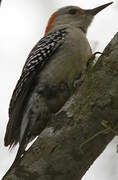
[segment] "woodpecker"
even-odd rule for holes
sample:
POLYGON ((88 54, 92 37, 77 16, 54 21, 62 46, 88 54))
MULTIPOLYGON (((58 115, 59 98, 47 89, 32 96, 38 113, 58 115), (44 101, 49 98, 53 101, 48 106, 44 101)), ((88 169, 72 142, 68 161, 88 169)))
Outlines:
POLYGON ((44 37, 37 43, 30 53, 23 68, 20 78, 18 81, 12 96, 9 107, 9 121, 7 127, 4 141, 6 146, 12 147, 18 143, 19 143, 19 149, 16 156, 15 161, 21 158, 25 151, 27 144, 42 132, 51 118, 51 114, 58 112, 75 90, 74 82, 81 77, 82 73, 85 72, 88 59, 92 56, 91 48, 88 41, 86 37, 87 30, 95 15, 102 10, 113 3, 111 2, 93 9, 88 9, 84 10, 76 6, 69 6, 61 8, 52 14, 49 20, 46 28, 44 37))

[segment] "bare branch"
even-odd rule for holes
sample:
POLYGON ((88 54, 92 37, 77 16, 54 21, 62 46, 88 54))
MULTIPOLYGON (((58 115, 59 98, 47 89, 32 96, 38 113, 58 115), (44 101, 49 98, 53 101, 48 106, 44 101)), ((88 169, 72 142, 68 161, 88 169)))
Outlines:
POLYGON ((82 178, 91 165, 96 159, 103 151, 108 144, 117 133, 118 123, 117 124, 118 116, 118 32, 113 39, 105 49, 102 56, 98 60, 95 66, 88 73, 84 82, 79 89, 73 96, 57 114, 52 117, 52 120, 44 131, 32 146, 26 153, 17 167, 10 172, 3 180, 9 180, 11 179, 16 180, 20 179, 25 180, 35 179, 36 180, 78 180, 82 178))

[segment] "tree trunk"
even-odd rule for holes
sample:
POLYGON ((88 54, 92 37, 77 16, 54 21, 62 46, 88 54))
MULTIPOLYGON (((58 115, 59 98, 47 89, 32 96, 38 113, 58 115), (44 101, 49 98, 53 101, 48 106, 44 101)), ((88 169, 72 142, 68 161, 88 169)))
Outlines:
POLYGON ((46 128, 25 154, 20 163, 14 168, 11 171, 3 180, 34 180, 80 180, 96 159, 103 151, 108 144, 113 138, 117 134, 118 124, 118 32, 105 49, 103 53, 93 68, 89 68, 84 81, 74 95, 73 95, 59 112, 53 116, 51 121, 46 128))

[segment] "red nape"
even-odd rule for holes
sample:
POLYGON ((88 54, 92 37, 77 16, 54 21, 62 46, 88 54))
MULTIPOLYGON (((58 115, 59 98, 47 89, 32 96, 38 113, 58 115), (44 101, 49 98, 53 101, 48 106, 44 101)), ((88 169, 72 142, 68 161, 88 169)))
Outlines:
POLYGON ((56 12, 54 13, 53 13, 48 21, 48 23, 45 30, 45 34, 47 34, 51 27, 52 23, 56 16, 56 12))

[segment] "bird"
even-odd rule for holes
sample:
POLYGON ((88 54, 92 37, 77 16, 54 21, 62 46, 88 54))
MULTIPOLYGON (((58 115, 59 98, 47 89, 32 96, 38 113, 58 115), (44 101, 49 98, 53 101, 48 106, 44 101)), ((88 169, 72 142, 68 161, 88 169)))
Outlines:
POLYGON ((92 51, 89 43, 86 36, 87 30, 89 26, 93 20, 96 14, 111 4, 112 2, 99 6, 93 9, 82 9, 77 6, 69 6, 63 7, 54 12, 49 19, 45 31, 44 37, 40 40, 37 43, 31 51, 26 61, 22 70, 21 75, 17 83, 12 95, 9 107, 9 119, 6 130, 4 141, 5 146, 13 147, 19 142, 19 148, 15 159, 11 167, 13 167, 18 160, 21 159, 25 152, 25 149, 30 141, 32 141, 35 137, 40 135, 43 130, 45 129, 47 124, 51 119, 52 114, 58 112, 72 95, 75 91, 76 87, 75 88, 74 84, 77 79, 80 80, 82 75, 86 70, 88 60, 92 55, 92 51))

